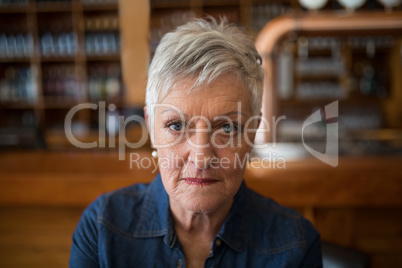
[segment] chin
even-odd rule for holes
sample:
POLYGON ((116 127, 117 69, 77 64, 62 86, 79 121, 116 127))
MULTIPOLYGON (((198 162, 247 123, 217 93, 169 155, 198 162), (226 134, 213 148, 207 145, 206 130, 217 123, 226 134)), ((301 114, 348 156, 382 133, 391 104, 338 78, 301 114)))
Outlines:
POLYGON ((220 200, 216 198, 206 196, 200 197, 192 196, 187 198, 187 200, 183 201, 180 202, 183 207, 190 211, 197 213, 206 213, 214 211, 222 205, 225 201, 226 200, 220 200))

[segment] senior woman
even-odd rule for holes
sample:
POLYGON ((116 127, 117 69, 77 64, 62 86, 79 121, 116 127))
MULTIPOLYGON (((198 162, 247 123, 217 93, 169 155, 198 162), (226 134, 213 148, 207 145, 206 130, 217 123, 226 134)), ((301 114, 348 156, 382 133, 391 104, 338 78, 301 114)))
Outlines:
POLYGON ((255 193, 247 188, 243 180, 245 162, 252 148, 252 143, 261 109, 263 74, 260 58, 252 42, 234 26, 229 25, 225 20, 218 22, 198 19, 180 27, 163 38, 150 65, 146 96, 145 114, 153 146, 157 149, 160 172, 151 184, 138 184, 103 195, 86 209, 74 234, 70 262, 70 267, 301 267, 321 267, 320 237, 310 223, 297 213, 255 193))

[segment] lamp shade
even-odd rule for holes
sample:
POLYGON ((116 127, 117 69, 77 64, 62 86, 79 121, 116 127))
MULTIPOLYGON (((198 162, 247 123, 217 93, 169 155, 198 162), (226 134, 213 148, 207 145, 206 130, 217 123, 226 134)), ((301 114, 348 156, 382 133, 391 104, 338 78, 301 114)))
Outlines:
POLYGON ((311 10, 316 10, 320 9, 325 6, 325 4, 329 1, 327 0, 299 0, 300 5, 305 8, 311 10))
POLYGON ((381 4, 388 8, 390 8, 398 6, 401 4, 401 0, 378 0, 381 4))
POLYGON ((356 9, 362 6, 366 1, 367 0, 338 0, 338 1, 343 7, 347 9, 352 10, 356 9))

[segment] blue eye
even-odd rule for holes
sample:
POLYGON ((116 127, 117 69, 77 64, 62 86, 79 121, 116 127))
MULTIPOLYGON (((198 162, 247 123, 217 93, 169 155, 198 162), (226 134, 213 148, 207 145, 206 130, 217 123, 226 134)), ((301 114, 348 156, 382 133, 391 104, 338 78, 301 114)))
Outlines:
POLYGON ((170 125, 169 128, 174 131, 181 131, 183 127, 183 124, 181 123, 174 123, 170 125))
POLYGON ((225 124, 222 126, 222 130, 226 133, 230 133, 236 131, 237 131, 237 127, 234 126, 230 124, 225 124))

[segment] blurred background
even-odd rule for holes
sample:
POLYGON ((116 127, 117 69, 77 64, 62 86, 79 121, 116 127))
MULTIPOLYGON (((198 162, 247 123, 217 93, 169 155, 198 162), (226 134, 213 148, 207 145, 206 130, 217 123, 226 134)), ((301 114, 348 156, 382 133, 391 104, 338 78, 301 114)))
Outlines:
MULTIPOLYGON (((137 153, 143 158, 150 157, 152 148, 148 139, 137 148, 128 148, 125 143, 137 144, 147 132, 136 120, 120 125, 117 117, 143 116, 147 67, 163 35, 195 17, 226 17, 257 42, 268 80, 265 84, 264 113, 268 120, 272 117, 286 116, 268 136, 261 137, 260 142, 278 145, 270 148, 287 162, 283 170, 272 158, 270 167, 249 168, 246 173, 246 183, 255 190, 303 213, 317 228, 336 256, 346 255, 354 265, 347 267, 402 267, 402 95, 402 9, 400 0, 156 0, 0 0, 0 267, 67 267, 72 233, 84 208, 100 194, 134 183, 152 181, 155 167, 139 168, 130 162, 131 153, 137 153), (339 165, 331 167, 312 157, 302 145, 302 139, 312 148, 324 154, 328 122, 320 121, 307 127, 302 134, 302 126, 308 115, 334 101, 338 101, 339 113, 335 121, 339 127, 339 165), (96 105, 79 109, 72 114, 71 129, 73 137, 83 143, 96 145, 89 148, 77 148, 66 138, 65 119, 72 108, 84 103, 96 105), (124 147, 123 159, 119 159, 119 144, 124 147), (365 266, 357 266, 360 259, 365 266)), ((256 154, 267 156, 267 149, 256 154)))

